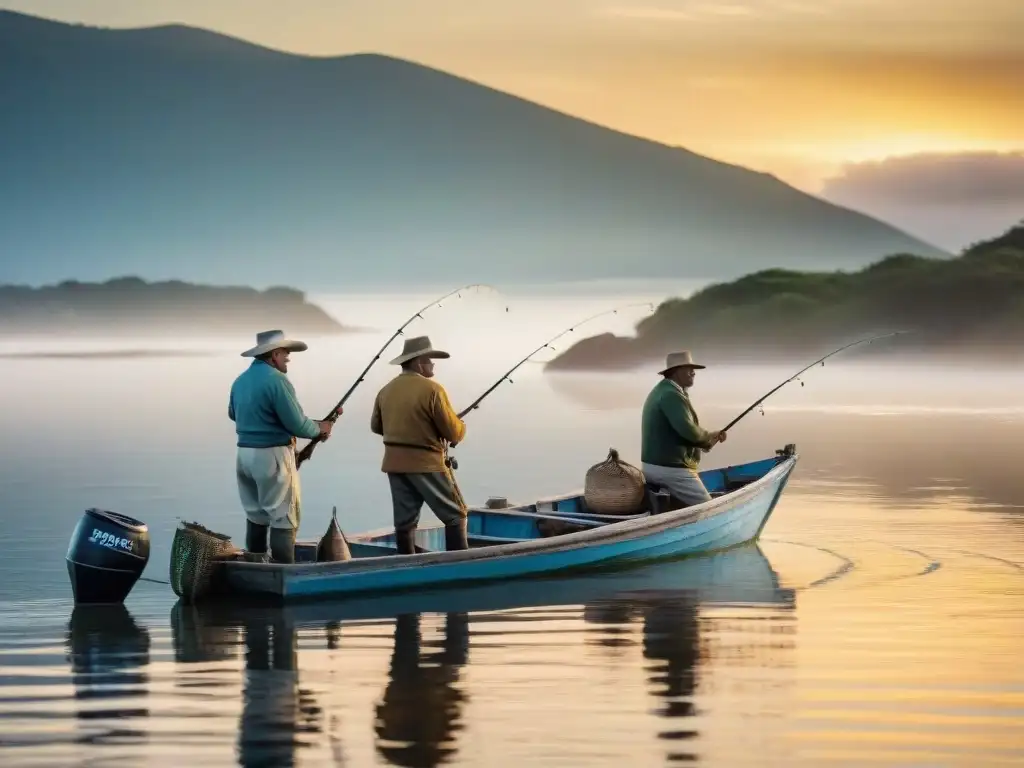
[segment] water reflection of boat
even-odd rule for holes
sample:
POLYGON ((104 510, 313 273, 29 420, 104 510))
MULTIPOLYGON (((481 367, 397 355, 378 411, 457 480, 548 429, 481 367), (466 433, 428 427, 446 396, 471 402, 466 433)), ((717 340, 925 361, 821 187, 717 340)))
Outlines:
POLYGON ((699 668, 708 652, 702 639, 702 608, 718 605, 747 606, 790 612, 794 606, 794 591, 783 586, 759 546, 749 545, 715 555, 661 562, 614 573, 523 581, 365 598, 280 606, 247 604, 207 603, 175 607, 179 625, 174 634, 176 657, 193 661, 222 658, 232 632, 242 636, 246 647, 244 704, 239 737, 240 765, 293 765, 301 733, 322 733, 323 716, 308 692, 304 694, 298 683, 297 639, 299 628, 328 629, 328 646, 337 645, 337 633, 347 620, 394 620, 394 642, 387 683, 375 709, 376 752, 392 765, 432 767, 452 759, 470 695, 460 683, 460 671, 469 661, 471 623, 487 620, 490 635, 505 615, 479 616, 490 611, 555 606, 583 606, 579 617, 598 637, 639 623, 650 695, 660 703, 658 714, 673 723, 660 734, 672 759, 694 757, 678 748, 695 734, 693 704, 699 668), (426 648, 420 631, 423 613, 444 615, 442 640, 426 648))
POLYGON ((644 594, 688 594, 701 603, 743 603, 793 605, 794 591, 779 585, 778 577, 757 544, 750 544, 715 554, 658 562, 616 571, 574 576, 550 577, 423 590, 407 593, 390 593, 345 599, 263 606, 222 601, 191 607, 203 616, 206 626, 230 624, 241 617, 262 611, 269 615, 284 613, 298 624, 320 624, 328 620, 380 619, 413 612, 442 613, 488 611, 538 606, 581 605, 622 593, 633 593, 632 598, 642 598, 644 594))
POLYGON ((133 726, 133 721, 149 718, 149 708, 140 705, 140 699, 148 696, 149 676, 145 670, 150 661, 150 637, 146 628, 139 625, 123 604, 77 606, 73 609, 66 632, 66 648, 76 699, 80 704, 77 714, 78 719, 89 724, 89 732, 76 739, 81 743, 98 744, 115 737, 119 743, 146 739, 146 730, 133 726))

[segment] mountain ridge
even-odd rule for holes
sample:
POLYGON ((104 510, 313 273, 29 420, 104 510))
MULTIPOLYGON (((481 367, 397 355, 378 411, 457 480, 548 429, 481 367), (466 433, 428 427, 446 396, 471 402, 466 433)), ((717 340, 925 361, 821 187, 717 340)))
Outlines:
POLYGON ((626 277, 731 276, 765 263, 798 266, 821 258, 850 267, 902 249, 948 255, 882 221, 829 203, 762 173, 599 125, 461 76, 377 52, 315 57, 279 51, 234 37, 181 24, 119 29, 76 26, 0 11, 0 95, 16 117, 0 129, 0 155, 15 179, 0 216, 0 248, 33 257, 0 279, 21 282, 106 278, 117 274, 254 284, 278 283, 280 254, 288 254, 288 282, 309 289, 384 282, 399 269, 407 281, 469 279, 512 282, 626 277), (75 234, 63 237, 54 219, 75 234))

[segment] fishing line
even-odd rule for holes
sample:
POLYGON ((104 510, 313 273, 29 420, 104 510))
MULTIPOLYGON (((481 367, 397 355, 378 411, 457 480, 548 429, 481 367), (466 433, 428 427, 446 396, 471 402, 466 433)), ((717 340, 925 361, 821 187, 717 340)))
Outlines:
MULTIPOLYGON (((727 432, 737 423, 756 408, 760 408, 760 412, 764 416, 763 403, 766 399, 786 385, 796 380, 804 373, 818 365, 824 366, 825 361, 831 357, 854 346, 867 343, 869 344, 880 339, 893 337, 909 333, 909 331, 897 331, 858 340, 845 345, 833 351, 803 368, 795 374, 778 385, 754 402, 720 431, 727 432)), ((805 382, 801 381, 801 387, 805 382)))
MULTIPOLYGON (((387 348, 398 336, 402 335, 405 329, 417 319, 422 319, 423 313, 435 307, 442 308, 442 302, 453 296, 460 299, 463 291, 486 289, 492 290, 500 296, 500 292, 495 288, 487 284, 474 283, 460 287, 426 304, 414 314, 394 332, 374 356, 324 420, 335 424, 339 416, 338 411, 345 403, 365 377, 387 348)), ((320 435, 310 441, 296 456, 296 470, 311 457, 317 444, 324 441, 320 435)))

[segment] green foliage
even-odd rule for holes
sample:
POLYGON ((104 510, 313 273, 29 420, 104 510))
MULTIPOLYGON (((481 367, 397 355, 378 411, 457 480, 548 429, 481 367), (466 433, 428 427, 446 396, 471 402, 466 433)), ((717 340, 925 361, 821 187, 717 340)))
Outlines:
POLYGON ((881 328, 912 328, 919 332, 921 345, 940 348, 967 338, 987 346, 1024 342, 1017 323, 995 321, 1019 317, 1024 289, 1024 227, 1017 227, 996 239, 970 247, 959 258, 948 260, 930 259, 907 254, 892 255, 856 273, 805 273, 773 269, 749 275, 732 283, 710 286, 687 300, 667 302, 637 331, 650 346, 663 346, 682 331, 702 345, 754 341, 766 336, 786 345, 796 340, 831 341, 838 337, 873 332, 881 328))
MULTIPOLYGON (((635 345, 652 359, 674 349, 691 348, 704 358, 807 354, 863 336, 895 330, 914 330, 914 336, 907 339, 916 351, 959 351, 1021 359, 1024 339, 1024 222, 995 239, 973 245, 955 259, 932 259, 904 253, 891 255, 859 271, 818 273, 771 269, 751 274, 733 282, 709 286, 686 299, 672 299, 662 303, 654 314, 638 324, 635 345)), ((551 367, 608 367, 591 363, 586 339, 551 367)))

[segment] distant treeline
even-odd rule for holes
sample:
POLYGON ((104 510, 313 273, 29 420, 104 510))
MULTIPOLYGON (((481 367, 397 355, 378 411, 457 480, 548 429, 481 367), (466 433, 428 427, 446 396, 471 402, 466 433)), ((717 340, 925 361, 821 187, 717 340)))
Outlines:
POLYGON ((632 367, 660 359, 669 351, 689 348, 697 357, 716 362, 760 362, 784 359, 812 359, 848 341, 876 333, 907 329, 915 333, 871 349, 870 354, 924 354, 937 357, 1015 362, 1024 361, 1024 222, 998 237, 972 245, 953 259, 932 259, 909 254, 892 255, 857 272, 806 272, 772 269, 754 273, 733 282, 709 286, 686 299, 671 299, 661 304, 653 315, 638 323, 635 338, 605 334, 584 339, 547 364, 550 370, 606 370, 632 367))
POLYGON ((228 333, 254 334, 262 329, 281 328, 290 334, 307 333, 336 333, 346 329, 317 306, 308 302, 303 292, 287 287, 275 287, 260 291, 249 287, 200 285, 179 281, 150 282, 134 277, 123 277, 100 283, 63 282, 56 285, 39 287, 0 285, 0 328, 5 336, 46 334, 59 335, 134 335, 174 333, 207 336, 228 333))

